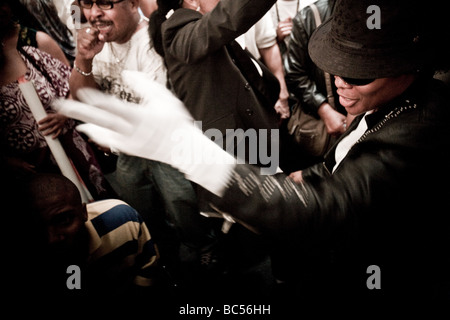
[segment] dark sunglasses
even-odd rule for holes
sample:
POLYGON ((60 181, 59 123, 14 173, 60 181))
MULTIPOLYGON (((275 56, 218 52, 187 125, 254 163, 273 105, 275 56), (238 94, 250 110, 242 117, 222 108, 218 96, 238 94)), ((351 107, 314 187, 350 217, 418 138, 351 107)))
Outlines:
POLYGON ((355 86, 361 86, 369 84, 376 80, 377 79, 358 79, 345 77, 339 76, 343 81, 350 85, 355 86))
POLYGON ((99 0, 95 1, 89 0, 79 0, 78 2, 80 6, 81 7, 85 9, 90 9, 92 8, 94 3, 102 10, 109 10, 113 8, 115 3, 116 4, 117 4, 124 1, 125 0, 111 1, 99 0))

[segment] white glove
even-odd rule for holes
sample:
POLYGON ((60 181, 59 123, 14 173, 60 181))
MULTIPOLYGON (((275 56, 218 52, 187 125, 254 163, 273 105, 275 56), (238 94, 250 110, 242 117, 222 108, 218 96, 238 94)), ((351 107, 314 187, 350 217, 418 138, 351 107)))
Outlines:
POLYGON ((98 144, 116 149, 123 153, 166 163, 178 169, 185 174, 186 178, 200 185, 216 195, 221 196, 230 177, 236 162, 235 158, 205 136, 201 130, 194 126, 194 121, 182 102, 178 99, 165 87, 137 72, 125 71, 123 78, 136 92, 142 95, 143 99, 139 105, 128 103, 94 89, 82 89, 76 94, 83 103, 71 100, 59 100, 55 103, 55 107, 61 114, 86 122, 76 128, 87 135, 98 144))

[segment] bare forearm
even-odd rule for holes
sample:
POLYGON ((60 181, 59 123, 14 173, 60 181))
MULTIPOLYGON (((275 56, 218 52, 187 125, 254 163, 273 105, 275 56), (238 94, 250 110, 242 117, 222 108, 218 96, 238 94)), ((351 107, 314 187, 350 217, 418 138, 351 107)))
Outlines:
POLYGON ((268 48, 264 48, 259 50, 264 63, 268 68, 280 82, 280 94, 279 98, 288 100, 289 94, 285 80, 284 70, 283 68, 280 50, 277 44, 276 44, 268 48))
POLYGON ((76 100, 77 98, 77 91, 83 87, 98 88, 97 84, 92 73, 92 60, 86 60, 78 57, 75 59, 75 63, 70 77, 69 82, 71 93, 76 100))
POLYGON ((278 46, 279 45, 275 44, 269 48, 261 49, 259 50, 263 60, 266 65, 273 74, 277 78, 280 85, 280 90, 278 100, 274 107, 276 111, 280 116, 281 119, 285 119, 289 118, 290 114, 288 99, 289 95, 285 79, 284 69, 282 63, 281 54, 278 46))

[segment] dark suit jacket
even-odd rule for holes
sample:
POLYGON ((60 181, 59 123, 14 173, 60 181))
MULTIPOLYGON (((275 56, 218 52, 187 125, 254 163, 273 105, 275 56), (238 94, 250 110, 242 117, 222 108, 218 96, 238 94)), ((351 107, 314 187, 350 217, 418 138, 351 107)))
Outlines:
POLYGON ((204 15, 189 9, 178 9, 173 14, 162 26, 162 35, 168 74, 176 94, 185 104, 195 119, 202 122, 202 130, 212 128, 219 129, 224 135, 226 129, 248 128, 261 129, 277 128, 275 113, 262 106, 254 92, 252 87, 235 64, 226 47, 237 37, 245 32, 264 15, 275 2, 274 0, 221 0, 214 10, 204 15))

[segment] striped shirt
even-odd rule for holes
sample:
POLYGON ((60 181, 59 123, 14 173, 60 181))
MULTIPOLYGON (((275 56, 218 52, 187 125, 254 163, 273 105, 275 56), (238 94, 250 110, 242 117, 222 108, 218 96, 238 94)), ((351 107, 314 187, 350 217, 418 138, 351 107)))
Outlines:
POLYGON ((112 290, 119 293, 135 284, 139 286, 150 286, 155 275, 159 254, 156 246, 153 242, 147 227, 139 214, 131 207, 121 200, 105 200, 87 204, 88 218, 86 225, 90 237, 88 267, 89 284, 94 283, 95 288, 112 290))

